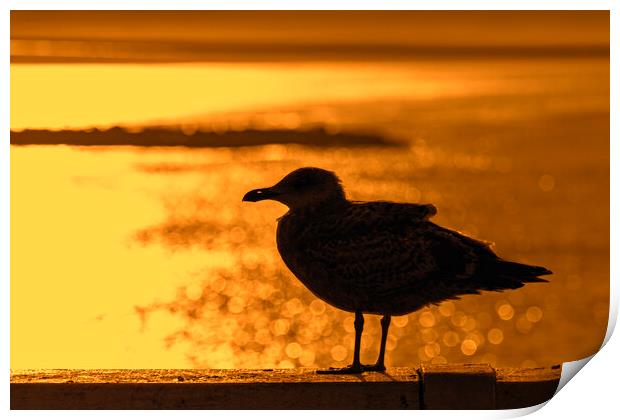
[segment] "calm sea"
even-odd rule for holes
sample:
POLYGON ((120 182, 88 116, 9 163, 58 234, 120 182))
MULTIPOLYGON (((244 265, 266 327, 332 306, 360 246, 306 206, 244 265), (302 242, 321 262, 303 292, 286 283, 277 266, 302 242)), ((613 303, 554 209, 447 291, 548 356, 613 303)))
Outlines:
MULTIPOLYGON (((173 101, 167 105, 169 120, 221 129, 246 127, 297 128, 319 124, 333 131, 365 131, 400 139, 408 145, 403 148, 321 148, 274 146, 211 149, 37 146, 11 148, 11 368, 281 367, 343 365, 351 361, 354 335, 352 317, 319 301, 284 268, 275 248, 276 220, 286 209, 275 202, 241 203, 245 191, 270 185, 298 166, 317 166, 337 171, 351 199, 432 202, 438 207, 437 223, 495 243, 495 250, 505 258, 548 267, 555 273, 548 284, 534 284, 515 291, 470 296, 394 319, 388 342, 387 365, 413 366, 423 362, 487 362, 499 366, 541 366, 585 357, 600 348, 607 324, 609 293, 609 69, 607 59, 451 61, 327 67, 232 65, 228 79, 220 64, 218 80, 208 79, 214 68, 204 66, 205 83, 224 85, 179 119, 173 101), (274 87, 257 91, 245 102, 240 92, 230 101, 225 87, 234 85, 240 73, 254 74, 252 82, 274 87)), ((363 340, 363 361, 372 362, 378 351, 380 329, 377 317, 369 317, 363 340)), ((166 114, 165 106, 145 119, 162 121, 166 114)), ((106 121, 118 120, 111 109, 106 121)), ((95 124, 101 113, 90 117, 95 124)))

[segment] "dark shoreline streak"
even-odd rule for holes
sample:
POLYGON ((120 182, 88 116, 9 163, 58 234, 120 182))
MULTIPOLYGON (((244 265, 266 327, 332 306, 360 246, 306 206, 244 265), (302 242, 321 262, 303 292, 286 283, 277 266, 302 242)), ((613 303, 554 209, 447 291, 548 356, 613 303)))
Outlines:
POLYGON ((324 128, 315 128, 307 130, 261 130, 251 129, 239 131, 216 132, 212 131, 197 131, 193 133, 185 133, 179 130, 167 128, 146 128, 138 132, 132 132, 120 127, 116 127, 106 130, 61 130, 57 131, 39 130, 10 131, 10 144, 22 146, 31 145, 65 145, 88 146, 130 146, 153 147, 172 147, 181 146, 193 148, 220 147, 237 147, 256 146, 272 144, 294 144, 318 147, 356 147, 365 146, 398 147, 402 143, 372 134, 340 133, 329 134, 324 128))

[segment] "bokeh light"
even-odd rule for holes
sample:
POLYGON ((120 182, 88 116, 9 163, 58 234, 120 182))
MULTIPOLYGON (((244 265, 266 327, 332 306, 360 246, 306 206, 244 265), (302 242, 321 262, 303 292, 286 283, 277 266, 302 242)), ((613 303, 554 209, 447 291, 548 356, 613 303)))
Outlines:
POLYGON ((527 309, 526 316, 527 320, 532 323, 536 323, 540 321, 543 317, 543 313, 542 309, 536 306, 532 306, 527 309))
MULTIPOLYGON (((608 62, 554 61, 481 61, 477 62, 405 63, 368 68, 364 65, 326 67, 303 86, 312 89, 318 76, 325 91, 336 82, 340 91, 356 92, 354 101, 292 103, 267 109, 241 108, 232 113, 204 115, 182 122, 189 132, 201 128, 224 130, 252 127, 299 128, 325 127, 329 132, 362 130, 409 142, 404 148, 271 146, 207 149, 105 149, 58 147, 11 147, 12 265, 12 318, 20 328, 12 328, 12 361, 18 367, 54 366, 79 367, 98 360, 101 366, 255 368, 344 365, 351 362, 354 335, 353 316, 333 308, 307 291, 282 263, 274 242, 276 221, 286 210, 276 203, 242 204, 239 199, 250 189, 271 185, 293 168, 311 165, 337 170, 351 199, 432 202, 439 208, 433 222, 495 242, 494 249, 507 259, 548 266, 555 273, 547 284, 530 284, 517 290, 468 296, 425 307, 413 315, 393 317, 387 344, 391 366, 415 366, 421 361, 436 363, 486 362, 503 366, 541 366, 584 357, 599 349, 609 314, 608 236, 609 210, 608 62), (364 88, 375 82, 383 87, 367 94, 364 88), (39 351, 48 342, 57 343, 48 353, 39 351), (74 296, 99 296, 96 302, 74 296)), ((363 362, 375 362, 381 333, 378 317, 367 316, 362 344, 363 362)), ((273 75, 294 71, 292 67, 271 72, 265 65, 253 70, 272 83, 273 75)), ((277 81, 294 93, 292 83, 313 69, 277 81)), ((198 102, 219 100, 216 95, 198 102)))
POLYGON ((302 353, 302 348, 300 344, 296 342, 292 342, 287 345, 285 351, 287 356, 291 358, 296 359, 300 357, 302 353))
POLYGON ((331 352, 332 359, 338 362, 343 361, 347 356, 348 351, 347 350, 344 346, 340 345, 335 345, 337 346, 332 347, 331 352))
POLYGON ((498 316, 503 320, 510 320, 513 318, 514 314, 514 310, 512 306, 512 305, 506 303, 506 304, 501 305, 497 310, 498 316))
POLYGON ((504 338, 504 335, 502 330, 498 328, 494 328, 490 330, 489 331, 487 335, 488 341, 493 344, 501 344, 504 338))
POLYGON ((461 351, 464 355, 469 356, 473 355, 477 350, 477 345, 474 340, 469 339, 465 339, 461 344, 461 351))
POLYGON ((441 315, 445 317, 449 317, 453 315, 456 309, 455 310, 455 305, 452 301, 448 301, 443 303, 439 306, 439 312, 441 315))
POLYGON ((542 191, 548 192, 554 189, 555 185, 555 179, 552 175, 545 174, 540 177, 539 182, 539 186, 542 191))
POLYGON ((446 346, 450 347, 454 347, 455 346, 459 343, 460 339, 458 334, 452 331, 447 331, 443 336, 443 342, 446 346))
POLYGON ((430 311, 425 311, 421 312, 418 318, 419 324, 423 327, 429 328, 434 326, 436 321, 434 314, 430 311))

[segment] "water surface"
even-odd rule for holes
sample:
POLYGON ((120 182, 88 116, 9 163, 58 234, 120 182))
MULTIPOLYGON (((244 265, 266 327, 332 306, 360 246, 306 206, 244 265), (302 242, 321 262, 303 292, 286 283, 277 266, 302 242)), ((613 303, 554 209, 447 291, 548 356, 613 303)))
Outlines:
MULTIPOLYGON (((11 147, 11 368, 281 367, 344 364, 350 360, 354 335, 352 317, 319 301, 286 270, 275 249, 275 219, 286 211, 278 202, 242 203, 240 198, 250 189, 271 185, 291 170, 301 166, 318 166, 337 171, 351 199, 432 202, 439 208, 435 222, 493 242, 498 253, 506 258, 548 267, 555 272, 548 284, 529 285, 517 291, 470 296, 394 319, 389 335, 387 364, 408 367, 423 362, 488 362, 500 366, 538 366, 581 358, 598 350, 605 332, 609 297, 609 77, 606 59, 533 61, 451 61, 370 65, 301 66, 275 65, 112 67, 100 74, 93 65, 50 74, 42 67, 16 66, 12 73, 12 128, 63 126, 63 116, 80 109, 78 126, 168 119, 191 127, 200 124, 219 129, 254 127, 294 129, 319 124, 334 132, 352 130, 397 137, 407 143, 407 148, 318 148, 285 145, 218 149, 41 146, 11 147), (135 93, 119 101, 114 88, 100 82, 87 94, 74 89, 63 107, 54 107, 54 78, 75 77, 84 83, 94 76, 135 83, 135 93), (38 103, 21 103, 26 83, 39 73, 44 94, 38 103), (145 101, 147 75, 154 92, 169 90, 167 102, 145 101), (241 79, 246 93, 234 86, 241 79), (196 100, 184 103, 190 93, 196 100)), ((377 319, 369 316, 363 341, 363 359, 369 362, 376 356, 380 330, 377 319)))

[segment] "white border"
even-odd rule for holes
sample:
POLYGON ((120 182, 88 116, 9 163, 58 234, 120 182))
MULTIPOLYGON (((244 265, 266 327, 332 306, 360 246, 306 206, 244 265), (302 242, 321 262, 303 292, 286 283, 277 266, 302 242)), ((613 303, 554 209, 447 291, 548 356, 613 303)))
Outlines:
MULTIPOLYGON (((367 1, 329 1, 321 0, 292 2, 279 0, 247 1, 233 0, 218 3, 181 0, 176 2, 157 0, 146 2, 137 0, 79 1, 57 1, 52 4, 48 1, 9 0, 2 2, 2 20, 4 73, 2 81, 3 105, 0 119, 3 132, 8 136, 10 103, 9 88, 9 9, 101 9, 117 10, 180 9, 252 9, 329 10, 362 9, 474 10, 494 9, 499 10, 611 10, 611 99, 611 138, 618 140, 618 85, 617 76, 620 72, 617 59, 618 45, 619 9, 615 1, 545 1, 537 0, 467 1, 402 1, 388 0, 377 4, 367 1)), ((617 264, 611 263, 611 292, 610 321, 604 349, 594 357, 579 379, 571 381, 541 410, 533 416, 545 419, 582 417, 586 415, 609 419, 609 413, 616 413, 618 362, 615 356, 620 348, 617 338, 611 338, 618 311, 618 273, 617 264)), ((9 286, 10 237, 9 200, 9 142, 6 138, 0 147, 0 226, 1 238, 0 269, 3 291, 2 318, 4 337, 8 339, 3 342, 1 363, 5 372, 9 372, 10 291, 9 286)), ((471 419, 513 417, 535 411, 538 407, 528 409, 499 412, 480 411, 442 412, 390 412, 390 416, 416 416, 439 418, 457 416, 471 419)), ((11 416, 19 417, 42 416, 56 418, 108 417, 111 413, 101 411, 79 412, 57 412, 10 412, 11 416)), ((611 214, 618 214, 617 170, 611 164, 611 214)), ((618 227, 613 217, 611 223, 611 262, 617 261, 618 255, 617 243, 618 227)), ((127 411, 114 414, 124 416, 147 415, 166 419, 170 413, 159 411, 139 412, 127 411)), ((251 412, 252 417, 287 418, 291 413, 281 412, 251 412)), ((329 413, 336 416, 349 415, 365 418, 376 418, 376 413, 358 411, 354 413, 329 413)), ((3 384, 2 400, 4 409, 8 411, 9 382, 6 378, 3 384)), ((205 412, 184 411, 173 415, 204 418, 205 412)), ((221 412, 208 414, 213 416, 246 415, 250 413, 221 412)), ((298 411, 295 416, 312 418, 319 413, 298 411)), ((617 143, 611 142, 611 156, 617 157, 617 143)))

